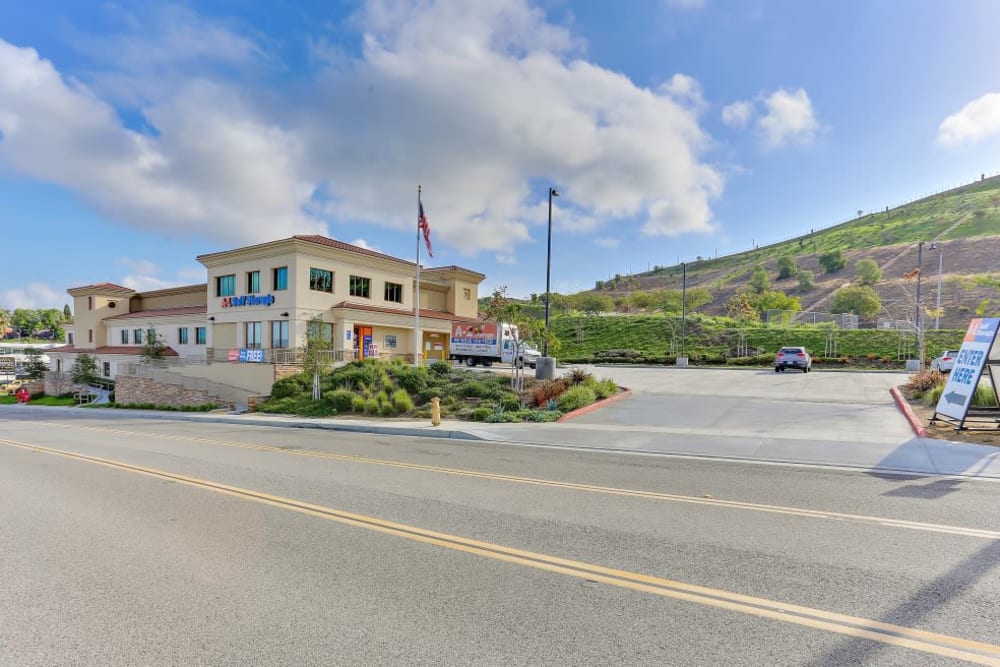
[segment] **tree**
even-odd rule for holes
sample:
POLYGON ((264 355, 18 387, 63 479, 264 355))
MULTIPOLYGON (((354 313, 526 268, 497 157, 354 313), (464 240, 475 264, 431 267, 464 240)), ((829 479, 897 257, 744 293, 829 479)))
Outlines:
POLYGON ((872 285, 878 282, 882 277, 882 270, 873 259, 866 258, 858 261, 855 265, 855 269, 858 282, 862 285, 872 285))
POLYGON ((329 352, 332 326, 324 320, 322 314, 316 314, 307 322, 307 326, 304 345, 301 349, 302 364, 304 372, 312 374, 313 381, 312 386, 312 400, 317 401, 321 399, 320 382, 320 375, 330 364, 329 352))
POLYGON ((63 320, 68 321, 72 319, 72 313, 69 304, 65 304, 63 310, 63 320))
POLYGON ((163 359, 168 348, 163 337, 156 332, 155 329, 150 328, 147 332, 147 335, 143 344, 140 349, 140 355, 143 362, 157 361, 163 359))
POLYGON ((575 296, 574 301, 574 307, 588 315, 593 315, 598 313, 609 312, 614 309, 614 302, 608 295, 585 292, 575 296))
POLYGON ((601 290, 604 288, 605 284, 603 280, 597 280, 595 283, 595 290, 601 290))
POLYGON ((653 293, 649 291, 637 291, 632 296, 632 305, 638 309, 649 309, 653 304, 653 293))
POLYGON ((838 249, 824 254, 819 257, 819 263, 826 273, 833 273, 842 269, 846 264, 846 259, 844 256, 843 251, 838 249))
POLYGON ((729 299, 726 306, 728 314, 735 319, 745 322, 752 323, 759 323, 760 319, 759 312, 753 300, 751 293, 746 290, 740 290, 729 299))
POLYGON ((813 271, 803 270, 798 272, 799 290, 804 291, 808 291, 815 288, 814 276, 813 271))
POLYGON ((4 337, 8 328, 10 328, 12 324, 12 314, 5 308, 0 308, 0 340, 4 337))
POLYGON ((761 266, 757 266, 752 273, 749 281, 749 285, 754 292, 760 295, 770 289, 770 282, 767 271, 761 266))
POLYGON ((834 296, 831 303, 831 312, 836 313, 852 313, 864 319, 872 319, 881 311, 881 301, 875 290, 868 286, 849 286, 841 288, 834 296))
POLYGON ((47 365, 41 359, 42 354, 40 350, 35 348, 30 348, 25 351, 29 358, 25 367, 25 371, 29 379, 34 380, 38 380, 44 378, 45 374, 48 370, 47 365))
POLYGON ((797 297, 788 296, 784 291, 772 291, 770 290, 756 296, 753 300, 758 311, 762 316, 769 310, 801 311, 801 300, 797 297))
POLYGON ((18 333, 19 337, 30 337, 38 328, 39 319, 37 311, 29 309, 20 308, 13 310, 12 319, 12 326, 18 333))
POLYGON ((79 354, 71 370, 71 378, 74 384, 88 386, 94 384, 100 380, 96 358, 88 354, 79 354))
POLYGON ((795 259, 791 256, 786 255, 779 258, 777 262, 778 274, 778 279, 785 279, 793 277, 797 274, 798 270, 796 264, 795 259))
MULTIPOLYGON (((508 296, 506 286, 501 286, 494 291, 484 312, 486 319, 511 325, 510 332, 513 341, 516 359, 522 349, 524 341, 530 340, 539 341, 545 346, 554 350, 558 350, 559 342, 545 326, 543 321, 526 316, 522 311, 521 305, 512 301, 508 296)), ((523 366, 515 362, 512 383, 512 388, 516 391, 523 389, 523 366)))
POLYGON ((36 312, 37 328, 50 331, 57 340, 64 338, 64 330, 62 326, 64 321, 63 312, 58 309, 41 309, 36 312))

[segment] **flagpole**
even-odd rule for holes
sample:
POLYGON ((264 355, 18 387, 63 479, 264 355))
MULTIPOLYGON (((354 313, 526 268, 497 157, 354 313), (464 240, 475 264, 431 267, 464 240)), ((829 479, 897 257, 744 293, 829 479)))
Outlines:
POLYGON ((414 331, 414 344, 415 348, 414 363, 417 367, 421 365, 422 353, 422 339, 420 325, 420 237, 421 233, 420 226, 420 218, 419 214, 421 203, 421 185, 418 184, 418 222, 416 232, 416 275, 414 305, 414 316, 415 320, 414 331))

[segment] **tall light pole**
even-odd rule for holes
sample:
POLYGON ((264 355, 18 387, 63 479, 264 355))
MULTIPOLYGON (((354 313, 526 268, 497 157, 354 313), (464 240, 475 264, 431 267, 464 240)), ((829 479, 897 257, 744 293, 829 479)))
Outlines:
POLYGON ((551 294, 550 289, 551 259, 552 219, 552 200, 561 194, 551 186, 548 190, 548 230, 547 253, 546 276, 546 294, 544 320, 545 332, 545 337, 543 341, 543 356, 548 358, 548 345, 549 323, 551 294))
POLYGON ((914 322, 916 335, 915 342, 916 352, 915 356, 918 361, 918 366, 922 371, 923 365, 923 360, 921 354, 923 332, 921 324, 921 308, 920 304, 921 294, 921 280, 922 258, 922 252, 924 241, 918 242, 918 256, 917 279, 915 305, 915 317, 914 322))
POLYGON ((940 330, 940 324, 941 302, 942 286, 943 264, 943 248, 937 244, 932 242, 928 249, 939 251, 939 267, 937 287, 935 324, 935 330, 940 330))

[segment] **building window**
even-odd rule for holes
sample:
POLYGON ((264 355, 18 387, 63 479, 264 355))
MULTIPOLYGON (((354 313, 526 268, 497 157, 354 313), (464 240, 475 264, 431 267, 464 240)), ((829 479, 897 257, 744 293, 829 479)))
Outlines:
POLYGON ((133 343, 136 345, 141 345, 143 341, 143 329, 133 329, 133 343))
POLYGON ((157 339, 157 334, 155 328, 151 328, 147 330, 147 341, 150 343, 155 343, 157 339))
POLYGON ((110 378, 111 374, 111 366, 110 362, 103 362, 102 367, 102 376, 106 378, 110 378))
POLYGON ((371 280, 368 278, 350 275, 349 284, 349 292, 350 296, 365 298, 370 298, 370 288, 371 280))
POLYGON ((231 275, 217 276, 216 279, 216 296, 220 297, 231 296, 235 296, 235 274, 229 274, 231 275))
POLYGON ((183 345, 188 344, 189 339, 187 327, 178 328, 178 344, 183 345))
POLYGON ((93 310, 93 305, 94 301, 92 296, 88 296, 88 310, 93 310))
POLYGON ((272 276, 273 290, 276 291, 287 290, 287 277, 288 271, 287 267, 278 267, 273 269, 272 270, 272 276))
POLYGON ((205 345, 207 342, 207 331, 206 327, 195 327, 195 345, 205 345))
POLYGON ((286 319, 281 321, 271 321, 271 348, 285 349, 289 347, 289 323, 286 319))
POLYGON ((386 282, 385 284, 384 297, 385 301, 389 302, 402 303, 403 301, 403 285, 401 284, 386 282))
POLYGON ((464 294, 464 299, 467 300, 471 300, 471 289, 469 288, 464 288, 463 292, 464 294))
POLYGON ((74 344, 74 333, 72 332, 68 332, 67 335, 67 342, 70 346, 74 344))
POLYGON ((255 271, 251 271, 247 273, 247 293, 256 293, 260 292, 260 270, 255 271))
POLYGON ((395 349, 397 346, 397 336, 395 335, 386 334, 384 337, 384 345, 386 349, 395 349))
POLYGON ((311 290, 324 292, 333 293, 333 272, 328 270, 314 268, 310 268, 310 274, 309 278, 311 290))
POLYGON ((127 329, 123 329, 121 332, 121 342, 123 345, 127 345, 129 341, 129 333, 127 329))
POLYGON ((93 329, 88 329, 88 342, 93 343, 93 329))
POLYGON ((245 322, 245 347, 247 348, 258 349, 262 347, 261 339, 262 323, 260 322, 245 322))

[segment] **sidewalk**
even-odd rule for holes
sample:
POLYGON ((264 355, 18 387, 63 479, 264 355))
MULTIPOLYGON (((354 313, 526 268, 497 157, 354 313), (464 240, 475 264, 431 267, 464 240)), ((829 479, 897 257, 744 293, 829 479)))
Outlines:
MULTIPOLYGON (((335 431, 453 439, 525 446, 543 446, 577 451, 610 452, 655 455, 677 455, 720 460, 817 465, 870 471, 955 476, 1000 480, 1000 448, 916 437, 894 441, 871 439, 863 442, 846 438, 838 440, 803 438, 801 433, 756 435, 751 432, 707 428, 703 429, 568 423, 562 424, 491 424, 445 420, 440 427, 433 427, 428 420, 383 420, 291 417, 259 414, 182 413, 128 410, 35 407, 54 416, 106 421, 117 419, 154 419, 292 428, 309 428, 335 431)), ((18 406, 0 406, 0 419, 15 411, 18 406)))

